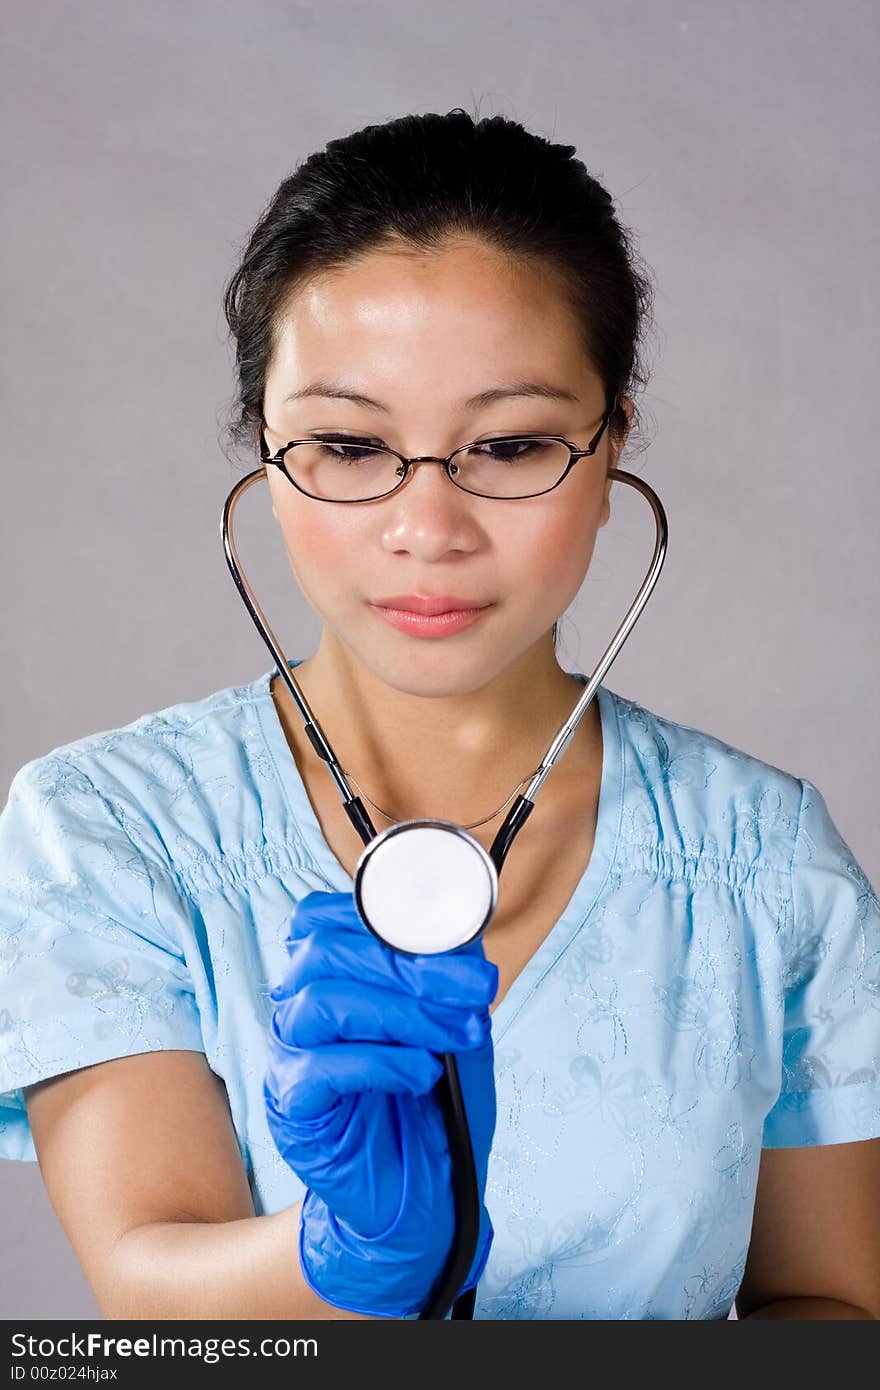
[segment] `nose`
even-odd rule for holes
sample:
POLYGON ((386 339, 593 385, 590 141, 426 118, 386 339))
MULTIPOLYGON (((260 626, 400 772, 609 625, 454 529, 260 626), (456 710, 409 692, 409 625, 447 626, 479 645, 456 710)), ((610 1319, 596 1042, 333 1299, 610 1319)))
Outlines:
POLYGON ((418 456, 411 459, 407 477, 384 501, 383 505, 387 508, 384 538, 385 545, 392 550, 406 549, 425 561, 441 558, 451 551, 471 551, 480 545, 479 530, 472 513, 477 500, 455 485, 446 474, 443 459, 433 456, 418 456))
POLYGON ((413 474, 416 470, 415 465, 432 462, 444 465, 446 461, 438 456, 416 456, 409 460, 413 474))
POLYGON ((440 488, 443 496, 451 491, 454 496, 463 497, 463 490, 455 486, 446 471, 446 460, 440 457, 427 455, 410 458, 406 478, 399 486, 395 495, 401 495, 404 491, 410 493, 417 490, 440 488), (419 473, 427 475, 429 481, 417 483, 419 473), (421 466, 435 464, 434 468, 421 466))

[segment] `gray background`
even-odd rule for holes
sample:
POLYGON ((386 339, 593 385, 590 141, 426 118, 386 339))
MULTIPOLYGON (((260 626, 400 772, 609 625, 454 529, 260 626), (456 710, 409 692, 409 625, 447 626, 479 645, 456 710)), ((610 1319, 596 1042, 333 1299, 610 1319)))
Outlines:
MULTIPOLYGON (((613 195, 655 278, 657 323, 642 445, 620 461, 652 482, 669 513, 670 553, 648 610, 606 678, 610 688, 816 783, 870 880, 880 883, 877 596, 878 475, 872 413, 878 373, 874 272, 878 254, 876 54, 879 10, 868 0, 748 0, 737 3, 551 0, 513 12, 508 0, 364 0, 324 3, 6 0, 2 52, 4 305, 0 653, 3 673, 0 793, 21 764, 66 742, 267 672, 273 664, 227 572, 218 531, 223 497, 250 461, 234 464, 220 452, 220 427, 233 394, 232 358, 219 301, 238 251, 277 184, 313 149, 368 122, 453 106, 516 118, 541 135, 569 143, 613 195)), ((99 1312, 32 1164, 0 1163, 0 1317, 82 1319, 99 1312)), ((567 669, 591 672, 641 581, 651 555, 653 523, 645 500, 621 485, 580 597, 563 623, 560 658, 567 669)), ((320 630, 287 568, 264 489, 252 489, 237 511, 236 533, 244 567, 288 656, 308 655, 320 630)))

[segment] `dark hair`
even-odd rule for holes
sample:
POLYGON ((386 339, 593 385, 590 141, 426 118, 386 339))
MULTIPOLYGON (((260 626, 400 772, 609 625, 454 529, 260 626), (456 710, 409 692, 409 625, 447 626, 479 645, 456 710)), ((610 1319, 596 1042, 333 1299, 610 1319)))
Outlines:
POLYGON ((292 293, 310 276, 341 266, 354 257, 394 240, 426 252, 441 249, 450 234, 475 235, 514 258, 535 258, 560 270, 581 326, 586 354, 605 385, 607 409, 617 402, 608 426, 609 437, 617 442, 638 432, 640 417, 635 401, 630 431, 619 399, 647 383, 640 345, 651 318, 651 283, 626 229, 615 216, 612 197, 575 156, 575 146, 552 143, 502 115, 478 119, 458 107, 445 114, 408 115, 331 140, 324 149, 308 156, 280 185, 255 226, 224 294, 224 314, 236 344, 238 391, 226 438, 235 446, 256 450, 266 377, 280 323, 292 293))

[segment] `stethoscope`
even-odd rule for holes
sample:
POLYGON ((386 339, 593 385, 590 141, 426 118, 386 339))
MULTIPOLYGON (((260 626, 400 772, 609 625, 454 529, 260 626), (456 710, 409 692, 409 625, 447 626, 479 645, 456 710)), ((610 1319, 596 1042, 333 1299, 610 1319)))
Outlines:
MULTIPOLYGON (((602 656, 573 709, 552 740, 537 771, 513 803, 488 852, 465 828, 441 819, 408 819, 377 833, 360 798, 354 794, 328 740, 291 671, 290 664, 270 628, 241 569, 231 529, 233 507, 248 488, 269 474, 266 464, 234 484, 223 506, 221 532, 226 558, 236 586, 303 719, 310 743, 333 777, 350 820, 365 846, 356 865, 354 893, 357 910, 366 927, 388 946, 409 955, 452 951, 478 938, 490 921, 497 905, 499 874, 514 838, 531 813, 537 793, 567 747, 605 675, 642 612, 657 581, 666 553, 668 530, 665 512, 655 491, 635 474, 612 467, 605 476, 634 486, 650 502, 657 527, 651 565, 626 616, 602 656)), ((443 1319, 452 1304, 452 1319, 472 1319, 477 1288, 458 1294, 473 1263, 479 1234, 480 1198, 472 1147, 455 1054, 441 1054, 444 1071, 435 1088, 444 1121, 451 1163, 456 1234, 448 1260, 419 1319, 443 1319)))

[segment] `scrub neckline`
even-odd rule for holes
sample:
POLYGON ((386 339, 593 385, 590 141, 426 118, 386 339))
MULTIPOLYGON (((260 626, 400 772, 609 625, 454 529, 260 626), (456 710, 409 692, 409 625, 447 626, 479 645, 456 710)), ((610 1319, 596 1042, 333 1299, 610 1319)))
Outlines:
MULTIPOLYGON (((600 713, 603 749, 602 770, 594 841, 590 859, 562 915, 511 984, 492 1015, 493 1038, 497 1044, 538 985, 587 922, 609 878, 618 847, 622 817, 624 781, 623 751, 617 695, 601 683, 595 691, 600 713)), ((262 734, 291 814, 301 831, 301 839, 319 874, 326 879, 331 891, 352 892, 355 884, 326 841, 272 698, 271 681, 278 672, 277 666, 254 681, 262 734)), ((588 679, 582 672, 567 672, 585 685, 588 679)), ((287 661, 290 668, 296 668, 305 658, 287 661)))

